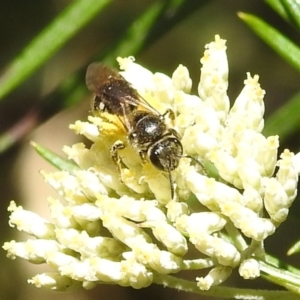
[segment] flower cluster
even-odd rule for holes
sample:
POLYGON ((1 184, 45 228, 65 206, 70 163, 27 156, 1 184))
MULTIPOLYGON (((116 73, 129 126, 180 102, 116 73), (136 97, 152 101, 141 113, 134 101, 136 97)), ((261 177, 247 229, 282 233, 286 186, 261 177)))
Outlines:
POLYGON ((121 174, 111 158, 111 147, 118 140, 126 142, 127 135, 116 116, 107 113, 95 114, 89 117, 87 122, 77 121, 70 128, 93 142, 89 149, 81 142, 70 147, 64 146, 64 153, 78 165, 72 172, 63 170, 52 173, 41 172, 44 178, 58 193, 59 199, 48 198, 51 217, 48 221, 12 202, 9 207, 11 226, 34 237, 24 242, 9 241, 3 247, 11 258, 20 257, 34 263, 47 263, 54 271, 37 275, 28 281, 39 287, 46 287, 57 290, 69 290, 80 286, 90 288, 99 283, 110 283, 137 288, 147 287, 156 280, 157 276, 174 275, 182 270, 208 269, 206 276, 195 278, 199 289, 206 290, 225 281, 231 273, 233 268, 238 268, 240 275, 247 280, 260 276, 260 260, 264 258, 263 243, 287 217, 289 208, 296 196, 298 176, 300 171, 300 154, 295 155, 288 150, 283 151, 277 161, 279 141, 277 136, 266 137, 261 134, 264 124, 264 92, 258 82, 259 77, 248 74, 241 92, 231 108, 227 93, 228 81, 228 69, 225 40, 216 35, 215 40, 207 45, 201 61, 201 73, 197 96, 191 94, 192 82, 186 67, 179 65, 171 77, 160 73, 153 73, 134 62, 134 58, 118 58, 122 75, 144 99, 162 114, 171 109, 176 116, 174 120, 166 116, 165 123, 180 133, 184 152, 178 167, 172 173, 176 197, 171 198, 168 174, 158 170, 150 162, 142 163, 139 155, 130 145, 120 151, 122 162, 121 174))

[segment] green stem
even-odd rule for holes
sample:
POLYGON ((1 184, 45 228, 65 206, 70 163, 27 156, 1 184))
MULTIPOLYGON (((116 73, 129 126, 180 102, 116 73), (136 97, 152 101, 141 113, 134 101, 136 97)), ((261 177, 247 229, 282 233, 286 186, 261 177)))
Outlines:
POLYGON ((290 272, 270 265, 265 262, 261 261, 260 262, 260 269, 262 273, 262 277, 263 277, 269 281, 275 283, 288 289, 300 295, 300 276, 297 275, 290 272))
POLYGON ((296 274, 300 276, 300 270, 291 265, 287 264, 275 257, 268 254, 266 254, 265 257, 265 262, 269 264, 269 265, 273 265, 275 267, 279 268, 283 268, 288 271, 294 274, 296 274))
POLYGON ((80 169, 77 165, 70 160, 61 157, 55 153, 48 149, 34 142, 31 142, 31 144, 39 155, 41 156, 51 164, 57 168, 57 169, 66 171, 72 174, 73 174, 73 172, 80 169))
POLYGON ((19 56, 9 64, 1 78, 0 85, 0 99, 1 99, 14 89, 18 85, 22 82, 37 69, 72 37, 91 19, 113 0, 75 0, 46 28, 27 46, 19 56))
POLYGON ((285 8, 282 2, 283 1, 273 0, 265 0, 266 3, 278 14, 284 19, 287 21, 291 20, 290 19, 290 17, 285 8))
POLYGON ((162 12, 164 8, 164 2, 155 2, 140 16, 134 22, 127 31, 122 39, 117 42, 117 44, 112 47, 106 53, 101 55, 104 57, 103 61, 110 65, 116 65, 116 58, 119 56, 133 56, 139 52, 143 47, 151 29, 155 22, 159 22, 159 16, 162 12))
POLYGON ((292 66, 300 72, 300 60, 299 62, 300 54, 300 49, 297 44, 296 44, 290 40, 283 34, 273 27, 259 18, 251 14, 239 13, 238 15, 257 35, 275 51, 283 58, 292 66))
POLYGON ((252 300, 256 299, 263 300, 299 300, 300 296, 297 295, 288 291, 275 291, 252 289, 233 288, 221 286, 216 286, 207 291, 203 291, 198 288, 196 282, 186 280, 177 278, 169 275, 163 275, 155 274, 154 279, 154 283, 167 287, 176 289, 182 291, 193 293, 201 295, 208 297, 216 297, 228 299, 235 299, 252 300))
POLYGON ((300 111, 300 93, 298 93, 286 103, 282 106, 269 117, 267 118, 263 132, 265 136, 274 135, 279 135, 281 142, 290 135, 294 132, 299 130, 300 118, 299 109, 300 111))
POLYGON ((231 221, 228 221, 225 228, 227 232, 227 236, 230 237, 230 238, 235 246, 240 251, 244 251, 248 246, 244 238, 241 233, 234 225, 231 221))
POLYGON ((290 18, 297 27, 300 28, 300 5, 298 1, 292 0, 281 0, 282 4, 286 10, 288 15, 290 16, 290 18))

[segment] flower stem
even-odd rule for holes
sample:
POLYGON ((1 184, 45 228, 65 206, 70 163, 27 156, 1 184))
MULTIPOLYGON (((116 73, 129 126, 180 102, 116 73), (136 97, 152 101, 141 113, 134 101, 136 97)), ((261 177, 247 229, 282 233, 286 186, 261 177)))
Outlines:
POLYGON ((196 282, 193 282, 168 275, 155 274, 154 279, 154 283, 167 287, 176 289, 182 291, 193 293, 205 296, 218 297, 228 299, 235 299, 252 300, 256 299, 265 300, 287 300, 285 299, 294 300, 299 300, 300 296, 293 293, 289 291, 274 291, 253 289, 231 288, 230 287, 218 286, 214 287, 207 291, 203 291, 198 288, 196 282))
POLYGON ((265 274, 262 274, 263 277, 269 281, 275 283, 288 289, 300 295, 300 276, 283 269, 273 266, 265 262, 261 261, 260 262, 260 270, 265 274))

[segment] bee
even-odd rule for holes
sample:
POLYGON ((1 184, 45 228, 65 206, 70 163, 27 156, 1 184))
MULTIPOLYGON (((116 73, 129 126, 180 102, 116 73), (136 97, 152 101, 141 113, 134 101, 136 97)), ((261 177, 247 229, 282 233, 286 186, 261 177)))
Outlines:
MULTIPOLYGON (((163 114, 161 114, 139 95, 137 91, 117 71, 101 63, 93 63, 88 66, 86 77, 86 84, 89 90, 95 94, 95 96, 92 107, 93 111, 106 112, 117 116, 123 124, 127 134, 128 143, 137 151, 143 163, 149 161, 155 168, 168 174, 170 184, 171 198, 174 199, 174 183, 171 172, 178 167, 180 159, 183 155, 183 148, 180 140, 181 138, 178 132, 172 128, 168 128, 164 119, 168 114, 170 117, 174 116, 172 111, 168 110, 163 114)), ((119 141, 114 143, 111 149, 111 156, 121 172, 121 159, 119 155, 119 150, 124 149, 126 144, 119 141)))

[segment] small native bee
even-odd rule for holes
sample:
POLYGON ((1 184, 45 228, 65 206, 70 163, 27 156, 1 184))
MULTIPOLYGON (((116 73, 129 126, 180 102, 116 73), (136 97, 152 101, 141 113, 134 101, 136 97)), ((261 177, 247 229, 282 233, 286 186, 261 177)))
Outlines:
MULTIPOLYGON (((139 154, 143 163, 150 161, 153 166, 160 170, 168 173, 171 190, 171 198, 174 199, 174 184, 171 173, 174 170, 178 167, 180 159, 183 155, 183 148, 180 140, 180 136, 176 130, 167 127, 165 120, 166 115, 173 115, 172 111, 168 110, 163 114, 161 114, 139 95, 137 91, 115 70, 106 66, 101 63, 93 63, 87 68, 86 79, 86 83, 89 90, 95 94, 95 96, 92 107, 94 111, 107 112, 117 116, 123 124, 128 134, 128 142, 139 154)), ((118 151, 126 146, 118 140, 111 148, 111 157, 121 171, 121 161, 118 151)))

